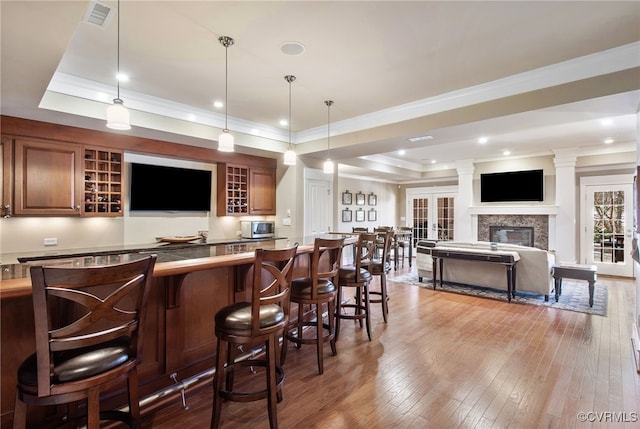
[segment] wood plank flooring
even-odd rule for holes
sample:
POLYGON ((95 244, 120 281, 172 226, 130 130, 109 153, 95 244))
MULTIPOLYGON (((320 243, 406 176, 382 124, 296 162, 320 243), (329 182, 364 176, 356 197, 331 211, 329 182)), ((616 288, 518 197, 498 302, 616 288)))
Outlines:
MULTIPOLYGON (((408 267, 391 274, 389 289, 391 298, 388 324, 383 323, 379 304, 372 307, 372 339, 369 343, 364 329, 349 321, 343 321, 337 356, 331 356, 328 344, 325 350, 324 375, 317 375, 315 347, 290 348, 287 355, 284 400, 278 406, 279 428, 402 428, 639 428, 640 377, 636 372, 630 341, 635 299, 634 283, 630 280, 599 276, 598 281, 607 284, 609 296, 607 317, 603 317, 556 309, 466 296, 393 282, 393 275, 406 274, 408 267), (578 419, 583 412, 592 423, 578 419)), ((169 404, 155 410, 144 410, 142 429, 209 428, 212 390, 209 382, 203 386, 186 392, 188 411, 182 408, 179 395, 169 404)), ((224 403, 222 419, 224 428, 268 428, 265 401, 253 403, 224 403)), ((247 382, 261 375, 246 374, 247 382)))

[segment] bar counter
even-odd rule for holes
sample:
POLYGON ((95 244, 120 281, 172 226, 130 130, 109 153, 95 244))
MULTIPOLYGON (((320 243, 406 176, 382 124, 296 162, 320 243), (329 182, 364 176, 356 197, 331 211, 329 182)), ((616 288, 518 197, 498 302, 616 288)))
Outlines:
MULTIPOLYGON (((52 255, 1 255, 3 262, 26 258, 26 262, 5 264, 1 266, 2 278, 0 285, 1 360, 0 427, 9 427, 13 414, 17 368, 26 357, 35 351, 34 328, 29 269, 30 265, 53 265, 74 267, 98 266, 135 260, 152 253, 158 255, 148 306, 148 312, 145 324, 144 355, 138 370, 141 398, 169 387, 179 381, 211 370, 214 366, 216 341, 214 333, 214 315, 221 308, 234 302, 249 300, 250 291, 244 288, 244 279, 253 261, 255 248, 287 248, 299 242, 298 253, 294 268, 294 276, 306 275, 309 265, 308 255, 313 251, 313 237, 297 239, 244 240, 240 241, 178 244, 157 244, 116 249, 92 249, 92 253, 77 251, 52 255)), ((126 403, 123 388, 110 392, 102 398, 104 408, 111 408, 126 403)), ((29 426, 46 427, 44 422, 52 410, 35 408, 29 411, 29 426)), ((357 237, 347 234, 325 234, 325 238, 345 238, 345 244, 353 244, 357 237)), ((345 250, 342 254, 348 257, 352 252, 345 250)))

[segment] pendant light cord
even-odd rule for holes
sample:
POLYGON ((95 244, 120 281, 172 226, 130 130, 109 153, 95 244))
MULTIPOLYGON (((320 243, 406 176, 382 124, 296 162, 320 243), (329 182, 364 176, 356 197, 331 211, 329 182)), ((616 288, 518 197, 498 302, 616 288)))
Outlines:
POLYGON ((330 108, 334 101, 328 100, 324 102, 328 106, 327 113, 327 131, 328 129, 327 138, 327 158, 330 159, 330 108))
POLYGON ((120 83, 119 85, 120 77, 120 0, 118 0, 117 27, 117 73, 116 77, 117 83, 117 99, 120 100, 120 83))
POLYGON ((289 144, 288 149, 291 149, 291 116, 292 106, 291 108, 292 99, 291 95, 292 91, 291 85, 292 81, 291 76, 288 80, 289 84, 289 115, 288 113, 289 119, 289 144))
POLYGON ((226 43, 225 46, 225 130, 228 130, 228 43, 226 43))

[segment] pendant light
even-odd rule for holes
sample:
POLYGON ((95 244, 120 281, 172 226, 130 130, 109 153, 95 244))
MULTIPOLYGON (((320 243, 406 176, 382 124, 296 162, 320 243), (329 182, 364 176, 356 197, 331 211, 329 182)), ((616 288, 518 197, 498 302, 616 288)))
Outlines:
POLYGON ((287 150, 284 155, 284 165, 296 165, 296 154, 292 147, 291 138, 291 83, 296 80, 296 77, 292 75, 287 75, 283 78, 289 83, 289 121, 288 119, 289 127, 289 145, 287 150))
POLYGON ((130 118, 128 109, 123 105, 123 101, 120 97, 120 84, 119 86, 120 78, 120 0, 118 0, 117 33, 117 73, 116 77, 117 83, 117 98, 113 99, 113 104, 107 108, 107 121, 106 126, 111 129, 122 130, 128 130, 131 128, 130 123, 130 118))
POLYGON ((228 127, 228 48, 234 44, 234 39, 227 36, 221 36, 218 40, 225 48, 225 126, 222 133, 220 135, 218 141, 218 150, 222 152, 234 152, 234 137, 230 133, 228 127))
POLYGON ((328 118, 327 123, 327 127, 328 131, 327 136, 327 159, 323 165, 323 172, 329 174, 334 174, 334 164, 331 160, 329 154, 330 156, 330 108, 333 103, 331 100, 327 100, 324 102, 327 106, 328 113, 327 116, 328 118))

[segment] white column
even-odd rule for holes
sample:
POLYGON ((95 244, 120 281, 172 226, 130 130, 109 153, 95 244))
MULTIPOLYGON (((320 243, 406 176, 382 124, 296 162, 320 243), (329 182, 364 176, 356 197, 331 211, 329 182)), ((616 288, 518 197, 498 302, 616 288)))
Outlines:
POLYGON ((555 233, 555 240, 556 248, 551 250, 556 250, 556 262, 576 263, 578 259, 577 254, 577 244, 578 240, 576 218, 577 220, 576 205, 576 181, 575 170, 577 154, 576 149, 561 149, 554 150, 555 156, 554 161, 556 173, 555 182, 556 196, 556 204, 558 208, 555 225, 555 231, 550 231, 550 233, 555 233))
MULTIPOLYGON (((474 165, 473 160, 460 160, 455 162, 458 175, 458 190, 454 205, 455 212, 454 219, 455 224, 454 239, 461 241, 477 241, 477 224, 473 226, 472 217, 469 212, 469 208, 473 205, 473 179, 474 165)), ((477 221, 477 217, 474 217, 477 221)))

